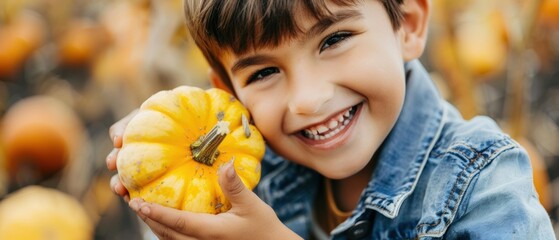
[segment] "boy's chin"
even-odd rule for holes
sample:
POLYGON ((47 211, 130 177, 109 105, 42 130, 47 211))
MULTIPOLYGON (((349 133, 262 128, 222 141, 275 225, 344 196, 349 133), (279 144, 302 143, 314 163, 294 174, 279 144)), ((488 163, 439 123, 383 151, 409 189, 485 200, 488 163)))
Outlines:
POLYGON ((331 179, 336 180, 340 180, 344 179, 349 178, 357 174, 366 169, 368 161, 367 162, 361 163, 354 163, 351 165, 337 166, 334 164, 329 165, 322 169, 314 169, 318 172, 325 177, 331 179))

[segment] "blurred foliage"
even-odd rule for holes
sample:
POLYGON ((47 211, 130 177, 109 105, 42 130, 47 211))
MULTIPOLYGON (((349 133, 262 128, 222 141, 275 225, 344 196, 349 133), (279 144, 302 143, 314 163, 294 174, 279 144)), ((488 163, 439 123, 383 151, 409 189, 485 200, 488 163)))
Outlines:
MULTIPOLYGON (((424 57, 444 97, 457 106, 466 119, 480 114, 487 115, 497 120, 503 129, 523 146, 530 156, 533 168, 535 185, 543 205, 551 213, 557 211, 558 195, 559 189, 554 189, 552 185, 559 174, 555 168, 559 155, 558 133, 559 117, 556 113, 559 103, 555 97, 559 84, 558 78, 559 34, 559 0, 498 0, 489 2, 480 0, 455 1, 433 0, 433 7, 430 36, 427 52, 424 57), (551 108, 555 113, 550 113, 551 108)), ((557 215, 552 215, 553 220, 557 222, 557 215)))
MULTIPOLYGON (((83 206, 94 226, 94 239, 138 239, 143 237, 143 228, 124 202, 110 191, 108 182, 112 174, 106 170, 104 159, 113 147, 107 132, 110 125, 128 113, 156 91, 183 85, 207 87, 207 64, 190 39, 182 21, 182 4, 180 0, 153 1, 147 0, 1 0, 0 6, 0 140, 0 200, 32 184, 59 190, 78 200, 83 206), (33 97, 39 97, 57 100, 40 103, 34 109, 50 109, 55 105, 69 113, 66 119, 36 110, 10 122, 20 123, 21 136, 43 141, 20 140, 18 146, 23 152, 42 151, 47 153, 15 158, 6 156, 16 148, 7 144, 8 133, 16 128, 6 129, 7 117, 19 115, 12 112, 16 104, 33 97), (63 164, 44 174, 36 161, 53 162, 42 155, 58 156, 63 164), (72 129, 71 118, 79 119, 80 127, 72 129), (76 152, 69 153, 63 149, 72 149, 76 152), (63 140, 72 135, 71 141, 63 140), (49 125, 43 122, 58 123, 49 125)), ((467 119, 482 113, 498 120, 505 130, 526 147, 532 157, 536 186, 545 207, 556 222, 559 199, 559 190, 551 188, 559 173, 559 70, 559 0, 431 0, 432 10, 430 35, 423 61, 439 87, 443 96, 456 105, 467 119)))
POLYGON ((107 171, 104 160, 113 146, 107 133, 110 125, 137 107, 149 96, 157 91, 181 85, 208 86, 207 76, 207 65, 201 54, 191 41, 183 24, 181 1, 154 1, 132 0, 109 1, 49 0, 2 0, 0 4, 0 115, 1 119, 0 132, 0 199, 30 185, 37 185, 58 190, 79 200, 95 227, 94 239, 142 239, 142 231, 135 215, 129 211, 126 203, 114 195, 109 188, 109 179, 113 173, 107 171))

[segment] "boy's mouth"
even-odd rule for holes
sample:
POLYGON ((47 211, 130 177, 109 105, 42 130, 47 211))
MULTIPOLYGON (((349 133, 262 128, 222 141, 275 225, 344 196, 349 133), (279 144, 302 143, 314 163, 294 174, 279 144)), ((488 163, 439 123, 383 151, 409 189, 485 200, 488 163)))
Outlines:
POLYGON ((353 106, 328 120, 324 122, 310 127, 301 131, 301 135, 306 138, 312 140, 318 140, 316 141, 326 140, 335 136, 347 127, 351 122, 357 111, 362 104, 363 103, 358 104, 353 106))

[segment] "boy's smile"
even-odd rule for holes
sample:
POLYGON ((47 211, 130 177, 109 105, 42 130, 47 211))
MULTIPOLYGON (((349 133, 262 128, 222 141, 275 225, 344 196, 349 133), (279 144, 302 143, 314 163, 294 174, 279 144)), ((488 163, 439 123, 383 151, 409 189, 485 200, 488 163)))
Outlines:
POLYGON ((403 102, 405 88, 403 67, 404 61, 401 44, 402 30, 394 30, 387 14, 379 1, 363 1, 352 7, 329 6, 333 16, 318 21, 310 16, 297 19, 303 30, 299 37, 282 42, 278 47, 256 49, 240 56, 228 52, 221 59, 231 78, 235 93, 250 111, 255 123, 271 147, 278 153, 295 162, 311 168, 330 178, 339 179, 350 177, 363 169, 383 142, 398 118, 403 102))
POLYGON ((338 138, 348 131, 351 125, 353 119, 361 105, 359 104, 343 111, 344 112, 337 113, 331 118, 321 123, 304 129, 300 133, 302 140, 316 147, 320 147, 338 138))

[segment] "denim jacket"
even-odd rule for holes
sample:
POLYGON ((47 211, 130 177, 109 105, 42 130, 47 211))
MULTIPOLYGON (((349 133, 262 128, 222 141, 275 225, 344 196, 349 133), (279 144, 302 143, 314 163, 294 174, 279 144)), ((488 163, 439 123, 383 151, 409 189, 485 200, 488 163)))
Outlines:
MULTIPOLYGON (((540 203, 533 184, 531 165, 526 152, 513 140, 501 131, 494 121, 486 117, 476 117, 466 122, 454 107, 441 98, 422 65, 417 60, 405 64, 406 78, 406 95, 402 112, 380 151, 377 165, 351 216, 329 234, 331 239, 555 239, 549 216, 540 203)), ((288 161, 268 149, 262 163, 262 179, 255 190, 259 196, 273 208, 282 222, 305 239, 311 235, 313 203, 322 178, 318 173, 288 161)))

